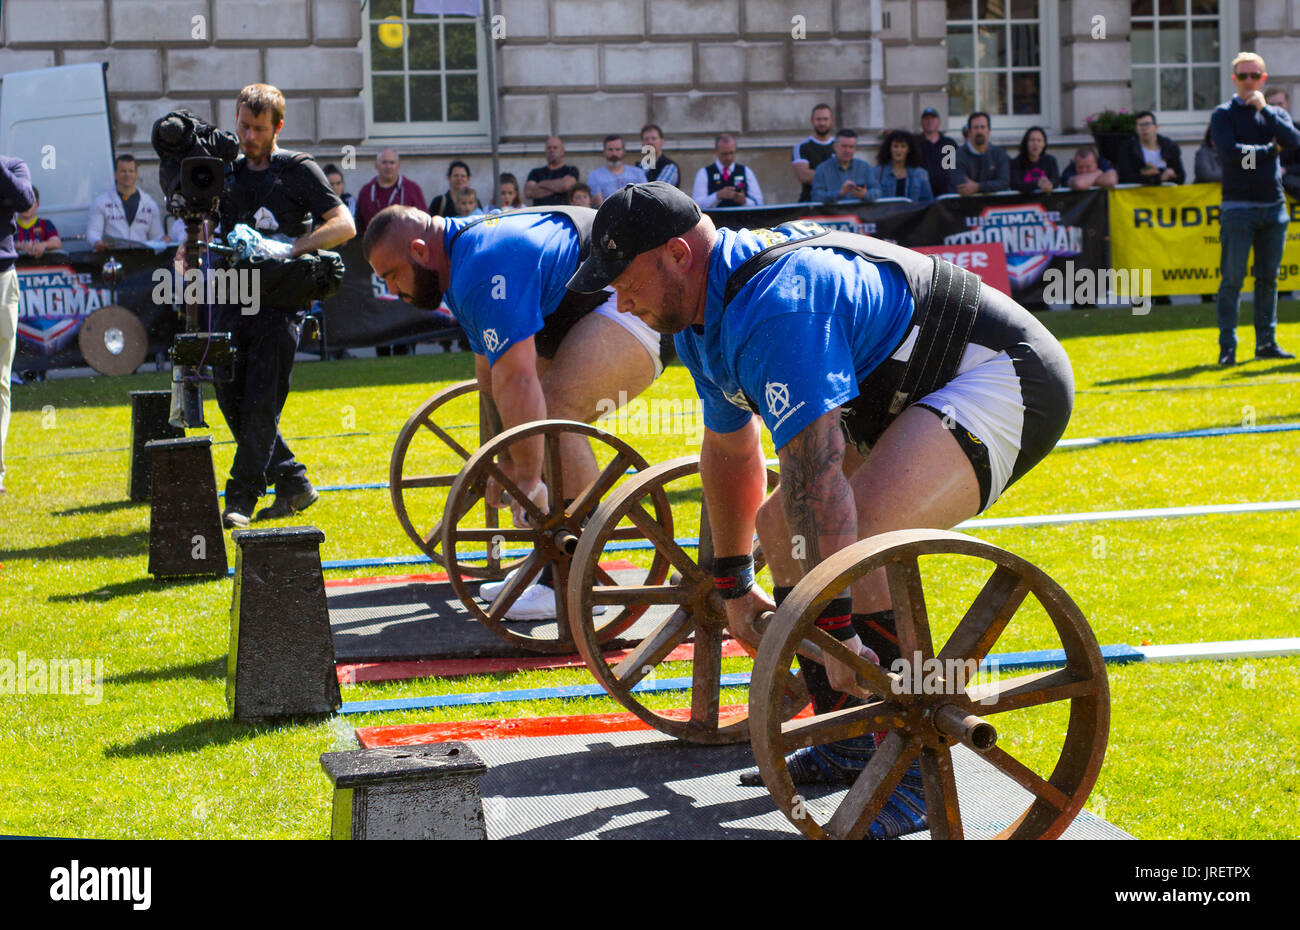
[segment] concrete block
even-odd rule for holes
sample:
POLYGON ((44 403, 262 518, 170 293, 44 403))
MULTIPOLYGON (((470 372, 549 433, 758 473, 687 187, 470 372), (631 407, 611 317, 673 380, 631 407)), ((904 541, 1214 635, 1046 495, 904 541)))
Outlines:
POLYGON ((366 136, 365 111, 361 96, 356 97, 321 97, 316 102, 316 120, 318 143, 334 142, 357 145, 366 136))
POLYGON ((882 0, 882 23, 878 38, 892 40, 907 40, 911 38, 912 30, 912 4, 906 0, 882 0))
MULTIPOLYGON (((115 141, 118 146, 137 144, 149 145, 153 122, 173 109, 186 108, 208 122, 214 121, 214 111, 211 99, 200 98, 132 100, 119 98, 111 102, 115 112, 113 123, 115 141)), ((226 118, 224 128, 233 129, 234 117, 233 107, 234 93, 229 96, 230 106, 222 115, 226 118)), ((140 175, 145 174, 143 167, 140 175)))
POLYGON ((836 127, 852 128, 860 134, 859 146, 867 144, 863 136, 868 130, 876 128, 872 124, 871 103, 871 91, 864 89, 840 91, 840 108, 836 115, 836 127))
POLYGON ((231 615, 226 687, 227 704, 235 720, 247 722, 283 717, 334 713, 341 703, 319 551, 325 533, 314 527, 285 527, 272 529, 238 530, 231 534, 237 548, 231 615))
POLYGON ((796 5, 782 0, 743 0, 743 30, 745 35, 760 35, 781 34, 791 37, 796 26, 794 17, 801 16, 803 29, 807 36, 826 35, 831 32, 832 0, 801 0, 796 5))
POLYGON ((765 83, 788 84, 790 78, 786 43, 702 43, 698 48, 698 84, 702 86, 724 85, 739 88, 765 83))
POLYGON ((506 43, 521 38, 544 38, 548 37, 549 23, 548 5, 546 0, 498 0, 495 7, 497 13, 505 17, 506 43))
POLYGON ((146 444, 146 453, 151 456, 150 524, 147 571, 156 577, 204 576, 225 577, 228 566, 213 464, 211 436, 204 436, 152 440, 146 444))
POLYGON ((593 93, 589 94, 561 94, 556 96, 557 120, 556 132, 562 137, 577 136, 593 136, 598 140, 608 133, 622 133, 629 144, 635 142, 639 145, 639 129, 648 120, 644 94, 615 94, 593 93))
POLYGON ((825 101, 826 90, 764 90, 749 92, 748 97, 746 129, 757 132, 771 132, 778 131, 807 135, 812 106, 825 101))
POLYGON ((546 94, 528 95, 509 94, 503 98, 500 112, 502 135, 506 138, 534 138, 548 136, 551 132, 550 99, 546 94))
POLYGON ((114 45, 147 43, 161 48, 179 43, 192 45, 207 44, 212 40, 213 28, 211 17, 211 5, 203 0, 113 0, 111 14, 112 41, 114 45), (195 17, 204 17, 196 25, 195 17), (201 35, 195 39, 196 29, 201 35))
POLYGON ((311 100, 303 97, 287 99, 284 126, 279 138, 281 143, 287 146, 297 145, 305 147, 312 145, 316 140, 316 109, 311 100))
MULTIPOLYGON (((109 41, 107 8, 104 0, 7 0, 4 9, 6 44, 16 47, 39 45, 102 45, 109 41)), ((6 61, 3 71, 11 70, 6 61)))
POLYGON ((359 12, 359 4, 354 0, 312 0, 311 5, 311 35, 313 43, 331 43, 338 42, 355 43, 360 40, 362 33, 362 17, 359 12))
POLYGON ((1300 57, 1297 53, 1297 40, 1293 35, 1286 37, 1261 37, 1256 39, 1252 50, 1264 58, 1271 83, 1278 83, 1284 79, 1300 76, 1300 57))
MULTIPOLYGON (((711 93, 693 91, 680 93, 654 94, 651 99, 651 116, 653 121, 665 127, 665 132, 672 133, 695 132, 701 130, 714 132, 739 131, 743 120, 740 97, 734 93, 711 93)), ((683 181, 687 180, 684 168, 683 181)))
POLYGON ((886 88, 891 91, 906 88, 927 89, 945 85, 947 81, 946 49, 938 44, 929 46, 889 46, 885 48, 884 72, 886 76, 886 88))
POLYGON ((645 33, 643 5, 639 3, 628 3, 623 0, 552 0, 551 9, 552 24, 551 33, 553 38, 590 37, 606 41, 620 37, 641 38, 645 33))
POLYGON ((603 60, 602 81, 603 86, 632 86, 637 87, 654 86, 691 85, 693 54, 690 44, 642 43, 635 45, 605 45, 600 49, 603 60))
POLYGON ((834 6, 835 16, 835 33, 838 37, 853 33, 868 33, 870 29, 870 4, 857 0, 835 0, 834 6))
POLYGON ((917 0, 914 4, 915 28, 915 36, 916 40, 933 39, 943 39, 946 35, 946 5, 944 0, 917 0))
MULTIPOLYGON (((912 132, 919 131, 919 110, 916 105, 914 94, 906 92, 883 93, 883 105, 884 127, 891 129, 899 128, 912 132)), ((859 139, 859 155, 874 164, 876 138, 867 140, 859 139), (870 150, 866 155, 862 154, 864 140, 870 150)))
POLYGON ((228 96, 233 100, 244 86, 263 80, 260 53, 257 49, 227 49, 206 48, 202 49, 170 49, 165 52, 168 86, 167 91, 189 93, 206 91, 228 96))
MULTIPOLYGON (((54 50, 21 50, 6 48, 5 53, 5 71, 18 71, 33 70, 54 67, 56 63, 54 50)), ((69 54, 71 50, 65 54, 69 54)))
POLYGON ((597 49, 591 46, 506 46, 500 48, 501 76, 501 87, 510 91, 526 88, 548 90, 554 87, 594 87, 598 86, 597 49))
POLYGON ((156 439, 181 438, 184 434, 184 429, 171 426, 169 422, 171 399, 171 390, 129 391, 131 399, 131 438, 127 496, 129 501, 140 502, 150 500, 152 456, 146 449, 147 443, 156 439))
POLYGON ((836 40, 814 41, 792 41, 794 79, 796 83, 825 85, 833 81, 835 85, 865 83, 869 78, 869 43, 862 41, 845 42, 836 40))
POLYGON ((1072 36, 1091 39, 1094 26, 1094 17, 1103 16, 1106 36, 1108 40, 1116 36, 1125 37, 1129 34, 1131 23, 1130 14, 1131 4, 1126 0, 1089 0, 1085 3, 1079 2, 1072 3, 1068 17, 1063 17, 1061 25, 1061 40, 1065 41, 1072 36))
POLYGON ((313 92, 335 90, 360 92, 364 85, 364 58, 361 49, 313 49, 305 53, 299 50, 273 48, 266 51, 267 81, 280 89, 287 95, 293 91, 313 92))
POLYGON ((649 34, 655 36, 673 36, 721 38, 740 35, 740 0, 656 0, 649 5, 649 34))
POLYGON ((147 94, 159 97, 164 91, 162 75, 162 52, 156 49, 69 49, 64 52, 64 64, 74 64, 101 61, 108 61, 107 86, 110 94, 147 94))
POLYGON ((1132 45, 1125 41, 1084 41, 1071 42, 1063 47, 1061 58, 1061 79, 1064 84, 1093 83, 1110 83, 1129 80, 1132 72, 1132 45))
POLYGON ((1245 32, 1266 33, 1285 32, 1288 27, 1288 15, 1289 11, 1287 5, 1280 3, 1261 2, 1257 1, 1254 5, 1253 29, 1246 21, 1247 17, 1243 16, 1242 28, 1245 32))
POLYGON ((330 838, 337 840, 421 839, 436 840, 487 839, 486 825, 478 779, 488 770, 486 764, 468 745, 458 742, 405 747, 388 747, 321 754, 320 763, 334 786, 330 838))
POLYGON ((1062 127, 1067 130, 1086 131, 1086 118, 1107 108, 1117 109, 1131 107, 1131 92, 1125 84, 1081 84, 1071 88, 1063 89, 1061 98, 1062 104, 1062 127))
MULTIPOLYGON (((214 40, 219 43, 255 43, 261 47, 292 43, 305 43, 310 36, 308 0, 275 0, 274 4, 259 0, 219 0, 214 6, 214 40)), ((356 17, 359 23, 360 13, 356 17)))

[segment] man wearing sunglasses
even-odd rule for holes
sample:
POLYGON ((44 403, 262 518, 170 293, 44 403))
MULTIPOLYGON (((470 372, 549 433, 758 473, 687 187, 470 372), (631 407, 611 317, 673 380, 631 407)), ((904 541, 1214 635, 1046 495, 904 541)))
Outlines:
POLYGON ((1242 52, 1233 61, 1234 98, 1214 109, 1210 123, 1211 137, 1223 167, 1221 218, 1221 282, 1217 297, 1217 312, 1220 331, 1219 366, 1236 364, 1236 332, 1240 291, 1245 278, 1249 255, 1254 251, 1256 359, 1290 359, 1296 357, 1278 346, 1275 339, 1278 274, 1287 232, 1288 217, 1278 152, 1300 146, 1300 135, 1286 110, 1266 104, 1263 88, 1267 78, 1263 59, 1254 53, 1242 52))

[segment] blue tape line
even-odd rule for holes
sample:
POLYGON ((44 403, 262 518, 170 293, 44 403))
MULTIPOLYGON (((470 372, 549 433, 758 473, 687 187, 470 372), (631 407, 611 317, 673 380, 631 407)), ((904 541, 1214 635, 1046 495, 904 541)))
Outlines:
MULTIPOLYGON (((524 689, 397 699, 344 702, 339 709, 339 714, 350 714, 499 703, 511 703, 538 700, 604 696, 608 693, 600 684, 524 689)), ((986 671, 996 670, 1000 672, 1017 669, 1063 667, 1066 661, 1064 650, 1055 649, 990 655, 981 664, 980 669, 986 671)), ((1125 664, 1145 661, 1145 654, 1126 643, 1100 647, 1103 660, 1109 664, 1125 664)), ((688 690, 692 684, 692 678, 675 678, 642 682, 630 690, 635 693, 643 693, 688 690)), ((744 686, 750 682, 750 673, 722 674, 720 681, 722 687, 744 686)))

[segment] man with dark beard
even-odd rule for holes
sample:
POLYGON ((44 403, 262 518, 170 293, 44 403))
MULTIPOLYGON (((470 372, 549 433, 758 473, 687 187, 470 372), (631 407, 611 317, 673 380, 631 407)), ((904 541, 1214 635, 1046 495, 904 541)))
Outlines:
MULTIPOLYGON (((550 417, 590 422, 644 390, 662 371, 659 335, 638 319, 618 312, 612 290, 588 295, 570 294, 564 286, 587 252, 594 209, 571 207, 539 207, 484 217, 438 218, 412 207, 394 206, 380 212, 367 228, 362 247, 369 263, 391 291, 418 308, 435 309, 443 299, 464 330, 475 357, 479 390, 496 403, 504 429, 550 417)), ((510 461, 501 463, 509 478, 545 513, 550 494, 542 479, 543 441, 541 436, 511 446, 510 461)), ((560 444, 565 487, 586 488, 599 474, 592 450, 583 436, 565 435, 560 444)), ((556 617, 556 604, 548 567, 536 584, 528 586, 503 616, 511 620, 544 620, 556 617)), ((483 585, 480 596, 491 602, 506 587, 507 580, 483 585)), ((522 503, 515 499, 511 504, 517 525, 526 518, 522 503)), ((489 504, 499 501, 499 488, 488 486, 489 504)))

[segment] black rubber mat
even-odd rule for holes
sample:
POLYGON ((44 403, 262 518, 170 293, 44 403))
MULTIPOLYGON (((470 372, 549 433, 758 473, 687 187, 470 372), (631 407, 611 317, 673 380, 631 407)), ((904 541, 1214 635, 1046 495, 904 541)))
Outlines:
MULTIPOLYGON (((471 747, 488 763, 488 772, 480 779, 489 839, 792 839, 801 835, 777 809, 765 787, 741 787, 736 773, 755 764, 749 744, 709 747, 685 743, 659 733, 641 732, 474 741, 471 747)), ((960 745, 952 752, 966 837, 987 839, 1005 827, 1025 810, 1032 796, 960 745)), ((1127 833, 1084 810, 1063 835, 1067 839, 1133 839, 1127 833)), ((846 792, 808 789, 807 808, 821 823, 846 792)), ((924 831, 905 839, 928 839, 924 831)))
MULTIPOLYGON (((454 593, 450 582, 408 582, 327 588, 327 600, 336 662, 397 661, 440 658, 523 657, 540 655, 498 637, 471 615, 454 593)), ((637 642, 672 610, 671 606, 650 608, 624 636, 624 642, 637 642)), ((513 628, 533 635, 554 637, 556 626, 554 621, 510 624, 513 628)), ((644 578, 644 570, 615 570, 610 573, 618 581, 633 584, 644 578)), ((481 582, 473 582, 469 588, 476 591, 481 582)), ((616 649, 621 643, 616 641, 609 646, 616 649)))

